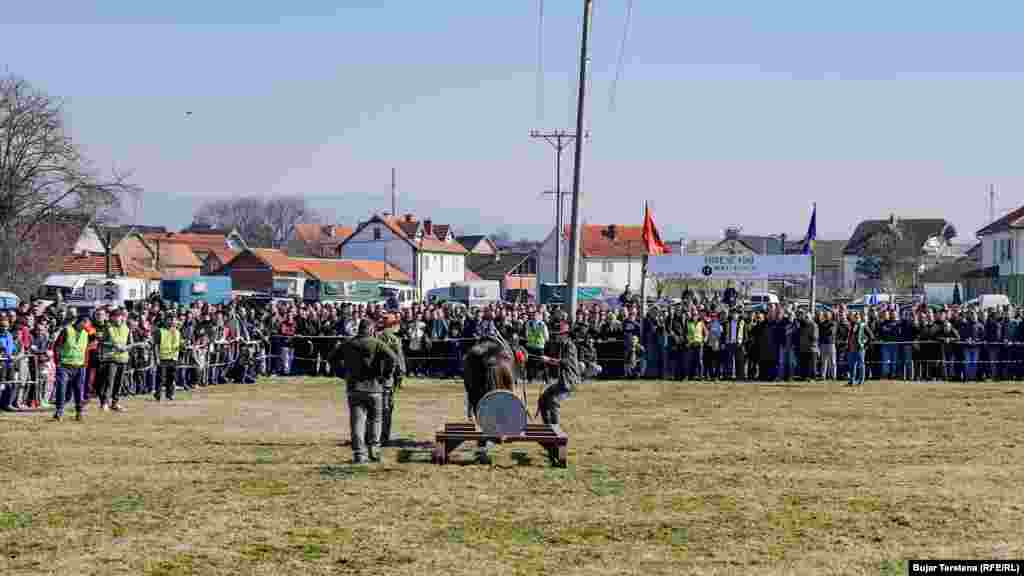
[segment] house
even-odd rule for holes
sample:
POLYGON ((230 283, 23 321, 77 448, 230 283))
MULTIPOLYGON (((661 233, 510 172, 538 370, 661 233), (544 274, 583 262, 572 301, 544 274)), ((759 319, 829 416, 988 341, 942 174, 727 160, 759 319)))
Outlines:
POLYGON ((167 232, 161 232, 153 227, 122 227, 117 232, 107 231, 112 254, 119 255, 135 269, 146 271, 148 276, 159 278, 178 278, 194 276, 202 273, 202 263, 188 245, 182 244, 147 240, 145 234, 158 236, 167 232))
POLYGON ((893 215, 887 220, 867 220, 858 224, 843 251, 842 278, 842 288, 844 292, 854 292, 888 285, 897 289, 912 289, 918 275, 943 261, 957 232, 951 223, 942 218, 900 219, 893 215))
POLYGON ((1024 237, 1024 205, 995 220, 979 230, 976 234, 980 241, 980 267, 971 276, 975 278, 991 278, 987 285, 977 287, 985 291, 980 293, 1006 293, 1015 304, 1024 300, 1024 259, 1020 255, 1021 241, 1024 237))
POLYGON ((507 290, 526 290, 533 294, 536 290, 537 266, 537 252, 508 252, 504 251, 492 254, 470 254, 467 258, 467 265, 470 271, 478 278, 482 280, 499 281, 502 297, 505 298, 507 290))
MULTIPOLYGON (((201 263, 205 262, 214 251, 228 249, 241 251, 247 247, 243 239, 238 232, 233 230, 225 232, 221 230, 201 229, 201 232, 186 232, 146 233, 142 235, 145 240, 156 245, 158 251, 161 244, 182 244, 188 246, 199 259, 201 263)), ((195 229, 195 225, 185 230, 195 229)))
MULTIPOLYGON (((585 285, 598 286, 617 292, 623 291, 627 285, 638 291, 641 283, 643 257, 648 254, 642 238, 643 227, 639 225, 615 225, 615 239, 607 238, 608 225, 583 224, 580 231, 580 261, 578 282, 585 285)), ((565 282, 568 274, 569 227, 565 226, 563 234, 560 277, 555 270, 555 231, 550 232, 538 249, 537 264, 537 284, 565 282)))
POLYGON ((337 254, 338 248, 345 239, 352 234, 353 229, 349 227, 336 225, 324 225, 313 223, 300 223, 295 225, 293 233, 287 244, 286 249, 289 255, 296 257, 329 258, 337 254))
POLYGON ((283 296, 293 296, 302 297, 304 284, 307 274, 300 264, 279 249, 244 249, 219 270, 219 274, 232 277, 233 290, 258 292, 283 296))
MULTIPOLYGON (((68 254, 51 258, 49 272, 53 274, 82 275, 107 275, 107 259, 105 255, 95 254, 68 254)), ((111 255, 109 263, 110 267, 109 272, 111 276, 125 276, 126 268, 121 257, 117 255, 111 255)))
POLYGON ((499 250, 498 246, 486 235, 465 235, 456 237, 456 241, 460 243, 465 248, 469 254, 492 255, 497 254, 499 250))
POLYGON ((201 274, 206 275, 219 275, 219 271, 229 262, 240 253, 240 251, 228 248, 217 248, 210 250, 205 261, 202 262, 201 274))
POLYGON ((434 288, 449 287, 451 283, 465 281, 467 273, 466 260, 467 251, 463 245, 456 242, 449 226, 435 226, 431 219, 419 220, 410 213, 400 217, 376 215, 358 225, 351 235, 339 245, 338 256, 343 259, 380 261, 389 263, 410 277, 419 290, 421 295, 434 288))

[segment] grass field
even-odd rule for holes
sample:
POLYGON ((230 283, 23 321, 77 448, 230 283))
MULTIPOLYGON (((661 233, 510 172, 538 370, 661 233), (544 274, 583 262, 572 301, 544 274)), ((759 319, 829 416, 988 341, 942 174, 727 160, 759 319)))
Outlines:
MULTIPOLYGON (((198 574, 582 574, 905 574, 905 558, 1024 558, 1024 386, 1017 384, 916 384, 869 382, 862 391, 824 384, 760 385, 595 382, 587 384, 566 404, 564 428, 570 436, 568 469, 550 469, 539 446, 520 444, 497 447, 492 465, 475 465, 471 451, 455 452, 452 466, 433 466, 426 446, 386 449, 383 464, 351 467, 345 404, 336 380, 267 380, 256 386, 224 386, 181 395, 171 404, 131 398, 125 415, 88 411, 85 422, 54 423, 43 413, 0 415, 0 574, 124 574, 158 576, 198 574)), ((411 381, 399 395, 397 433, 423 444, 445 420, 459 420, 464 410, 460 382, 411 381)))

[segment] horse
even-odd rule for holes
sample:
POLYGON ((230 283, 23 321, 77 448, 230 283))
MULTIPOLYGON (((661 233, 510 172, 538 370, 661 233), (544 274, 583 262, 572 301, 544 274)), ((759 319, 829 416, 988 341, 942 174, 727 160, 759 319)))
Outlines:
POLYGON ((487 339, 473 346, 463 358, 464 376, 464 384, 467 397, 467 415, 474 420, 479 401, 489 392, 496 390, 505 390, 516 393, 517 375, 521 369, 520 363, 521 354, 514 354, 508 346, 497 340, 487 339))

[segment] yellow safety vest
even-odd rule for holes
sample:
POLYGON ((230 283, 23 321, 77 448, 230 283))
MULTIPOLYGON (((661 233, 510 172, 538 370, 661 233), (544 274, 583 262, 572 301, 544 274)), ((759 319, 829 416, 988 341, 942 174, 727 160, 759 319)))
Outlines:
POLYGON ((703 344, 705 339, 704 336, 704 324, 700 321, 689 321, 687 324, 687 344, 692 345, 703 344))
POLYGON ((178 330, 171 330, 160 328, 159 359, 162 361, 176 361, 179 355, 181 340, 181 336, 178 330))
POLYGON ((527 324, 527 346, 536 349, 544 349, 546 344, 544 331, 545 325, 541 322, 532 321, 527 324))
POLYGON ((123 347, 127 346, 130 331, 126 325, 122 326, 112 325, 107 328, 107 335, 109 339, 113 344, 113 350, 110 357, 113 362, 120 363, 127 363, 129 360, 129 351, 120 352, 115 349, 118 347, 123 347))
POLYGON ((65 334, 62 347, 60 351, 60 363, 65 366, 76 368, 84 367, 85 363, 89 336, 85 330, 78 331, 72 326, 68 326, 65 330, 65 334))

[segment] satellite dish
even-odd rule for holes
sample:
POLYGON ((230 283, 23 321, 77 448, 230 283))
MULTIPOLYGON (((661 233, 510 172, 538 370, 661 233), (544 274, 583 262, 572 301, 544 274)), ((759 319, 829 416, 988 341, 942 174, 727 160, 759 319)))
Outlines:
POLYGON ((495 390, 484 395, 477 405, 477 421, 482 431, 488 435, 503 436, 519 435, 526 430, 528 418, 527 411, 521 399, 512 392, 505 390, 495 390))

